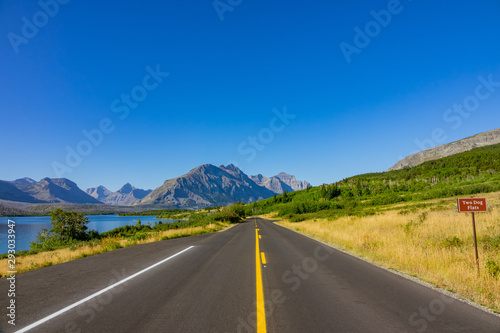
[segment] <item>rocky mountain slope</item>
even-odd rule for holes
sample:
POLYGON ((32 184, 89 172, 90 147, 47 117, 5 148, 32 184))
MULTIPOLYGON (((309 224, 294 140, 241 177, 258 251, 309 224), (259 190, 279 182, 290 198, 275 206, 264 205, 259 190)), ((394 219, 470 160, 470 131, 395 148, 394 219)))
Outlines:
POLYGON ((86 189, 85 192, 89 195, 102 202, 113 193, 113 192, 109 190, 105 187, 101 185, 100 186, 86 189))
POLYGON ((17 202, 36 203, 66 203, 89 204, 100 204, 101 202, 90 196, 79 188, 75 183, 65 178, 45 178, 37 182, 28 178, 24 178, 13 181, 0 181, 0 199, 17 202))
POLYGON ((199 208, 218 205, 225 205, 237 202, 239 201, 245 203, 253 202, 273 196, 274 192, 264 187, 258 185, 238 168, 233 165, 223 166, 217 167, 210 164, 204 164, 179 177, 167 180, 163 185, 154 190, 143 199, 134 203, 134 205, 160 205, 175 208, 199 208))
POLYGON ((35 184, 37 181, 28 177, 24 177, 24 178, 17 179, 13 181, 13 183, 22 184, 35 184))
POLYGON ((129 205, 143 198, 153 190, 147 190, 139 189, 133 186, 129 182, 120 188, 117 192, 112 192, 102 185, 94 188, 88 188, 85 192, 103 203, 113 205, 129 205))
POLYGON ((409 156, 399 161, 393 166, 386 171, 397 170, 418 165, 428 161, 434 160, 453 155, 470 150, 474 148, 486 146, 500 143, 500 129, 497 129, 485 132, 453 142, 435 147, 427 149, 409 156))
POLYGON ((24 209, 33 204, 41 205, 46 204, 104 204, 120 207, 134 205, 131 209, 140 206, 144 208, 152 206, 167 208, 198 208, 231 204, 237 202, 249 203, 271 197, 276 193, 280 194, 286 191, 300 190, 309 186, 309 182, 297 180, 294 176, 282 173, 270 178, 261 175, 249 176, 232 164, 226 166, 222 165, 218 167, 210 164, 205 164, 194 169, 182 176, 167 180, 163 185, 153 191, 139 189, 128 183, 114 193, 102 185, 82 191, 74 182, 64 178, 56 179, 44 178, 38 182, 30 178, 23 178, 12 181, 0 181, 0 203, 4 206, 19 209, 24 209))
POLYGON ((249 176, 254 182, 261 186, 265 187, 270 190, 277 194, 281 194, 285 191, 293 191, 306 189, 310 184, 306 181, 301 181, 297 180, 294 176, 282 172, 277 175, 269 178, 259 174, 255 176, 249 176))
POLYGON ((16 183, 9 181, 5 181, 1 180, 0 183, 0 199, 17 202, 21 202, 38 203, 43 201, 35 199, 31 194, 20 189, 16 185, 16 183))

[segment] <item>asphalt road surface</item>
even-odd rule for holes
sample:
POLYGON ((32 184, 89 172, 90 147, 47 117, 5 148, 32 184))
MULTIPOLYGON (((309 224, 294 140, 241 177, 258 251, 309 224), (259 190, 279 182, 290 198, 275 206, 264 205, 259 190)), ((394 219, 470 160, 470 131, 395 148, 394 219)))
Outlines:
POLYGON ((409 280, 262 219, 252 218, 223 232, 169 240, 126 248, 17 275, 16 284, 16 326, 7 323, 9 281, 3 277, 0 281, 2 315, 0 325, 5 332, 213 332, 461 332, 500 332, 500 318, 409 280))

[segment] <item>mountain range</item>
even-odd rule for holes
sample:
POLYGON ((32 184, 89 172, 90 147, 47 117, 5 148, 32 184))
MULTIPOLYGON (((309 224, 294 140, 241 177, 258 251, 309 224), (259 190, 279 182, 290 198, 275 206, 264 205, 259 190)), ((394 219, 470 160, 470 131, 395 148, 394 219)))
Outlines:
POLYGON ((129 182, 123 186, 116 192, 112 192, 105 187, 101 185, 97 187, 87 189, 85 192, 89 195, 93 197, 103 203, 111 205, 129 205, 143 198, 147 195, 153 191, 151 189, 147 190, 139 189, 133 186, 129 182))
POLYGON ((144 198, 134 203, 134 205, 160 205, 175 208, 199 208, 211 206, 225 205, 237 202, 249 203, 271 197, 276 193, 283 193, 284 189, 293 191, 292 186, 296 187, 300 186, 305 187, 309 186, 309 182, 299 182, 292 176, 282 173, 278 174, 285 180, 281 180, 278 176, 268 178, 261 175, 255 176, 248 176, 238 168, 232 164, 226 166, 222 165, 218 167, 210 164, 204 164, 179 177, 167 180, 163 185, 153 191, 144 198), (271 181, 258 183, 253 179, 275 179, 274 184, 279 182, 280 186, 271 187, 271 181))
POLYGON ((101 204, 101 202, 90 196, 79 188, 75 183, 68 179, 62 178, 44 178, 38 182, 28 177, 11 181, 6 181, 0 180, 0 199, 17 202, 36 203, 65 203, 88 204, 101 204))
POLYGON ((96 204, 101 205, 145 207, 155 206, 163 208, 198 208, 231 204, 239 201, 245 203, 254 202, 287 191, 292 191, 308 187, 309 183, 305 181, 299 181, 295 177, 282 172, 275 176, 269 178, 261 175, 253 176, 248 176, 235 166, 231 164, 227 166, 217 166, 206 164, 193 169, 187 174, 165 181, 163 185, 153 190, 144 190, 136 188, 129 183, 126 184, 116 192, 112 192, 102 185, 82 191, 74 182, 65 178, 47 178, 37 181, 27 177, 11 181, 0 180, 0 204, 13 207, 20 203, 27 204, 96 204))
POLYGON ((471 149, 500 143, 500 129, 495 129, 493 130, 481 133, 456 141, 442 145, 430 148, 408 156, 398 162, 386 171, 398 170, 418 165, 428 161, 434 160, 471 150, 471 149))
POLYGON ((282 172, 277 175, 273 177, 269 178, 259 174, 255 176, 249 176, 257 185, 263 186, 277 194, 281 194, 286 191, 296 191, 305 189, 311 185, 306 181, 301 181, 297 180, 294 176, 282 172))

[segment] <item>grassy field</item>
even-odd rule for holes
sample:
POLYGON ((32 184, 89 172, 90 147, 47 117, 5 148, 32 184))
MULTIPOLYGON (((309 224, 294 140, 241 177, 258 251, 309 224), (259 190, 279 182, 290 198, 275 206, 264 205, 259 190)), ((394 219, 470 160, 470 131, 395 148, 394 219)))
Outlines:
MULTIPOLYGON (((175 229, 157 232, 151 232, 139 234, 131 237, 108 237, 97 241, 93 244, 87 244, 77 247, 65 248, 16 258, 16 269, 18 274, 24 272, 85 257, 125 247, 175 238, 190 236, 201 234, 214 232, 226 229, 233 225, 225 222, 217 222, 203 226, 175 229)), ((0 262, 0 273, 3 278, 7 275, 7 271, 8 259, 2 259, 0 262)))
MULTIPOLYGON (((456 198, 433 200, 419 203, 379 206, 375 215, 367 216, 346 216, 335 219, 312 219, 301 222, 291 222, 283 219, 279 224, 345 250, 372 262, 419 278, 435 285, 463 296, 496 311, 500 311, 500 192, 474 196, 486 197, 488 201, 488 213, 476 213, 476 220, 480 265, 480 274, 479 278, 475 265, 474 246, 471 217, 470 213, 458 213, 456 207, 456 198)), ((267 218, 274 216, 267 213, 267 218)))

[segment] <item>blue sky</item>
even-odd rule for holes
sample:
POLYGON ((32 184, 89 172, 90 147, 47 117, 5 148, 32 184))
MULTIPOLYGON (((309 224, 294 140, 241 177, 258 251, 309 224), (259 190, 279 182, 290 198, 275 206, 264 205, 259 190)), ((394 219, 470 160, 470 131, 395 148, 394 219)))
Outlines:
POLYGON ((245 173, 271 176, 283 171, 316 185, 333 182, 360 173, 384 171, 401 158, 415 151, 500 127, 500 49, 498 40, 500 1, 486 0, 473 3, 466 1, 300 1, 223 0, 219 1, 110 1, 44 0, 40 1, 0 1, 0 150, 1 154, 0 179, 66 177, 76 182, 82 189, 100 185, 116 190, 128 181, 139 188, 153 188, 204 163, 221 164, 236 163, 245 173))

